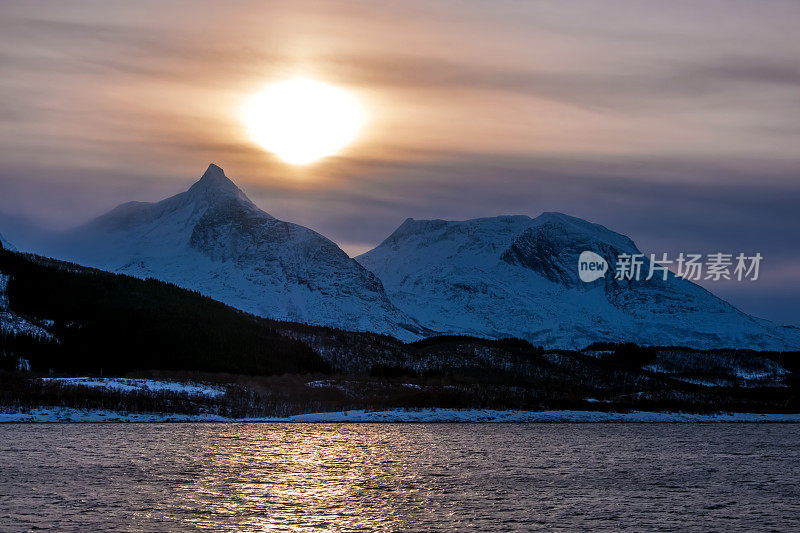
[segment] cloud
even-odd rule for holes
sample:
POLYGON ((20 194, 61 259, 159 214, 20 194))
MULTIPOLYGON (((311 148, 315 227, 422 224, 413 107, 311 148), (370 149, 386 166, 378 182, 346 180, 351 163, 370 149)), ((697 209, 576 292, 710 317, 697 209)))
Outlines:
POLYGON ((778 58, 766 56, 754 57, 749 56, 727 57, 723 56, 689 70, 688 74, 702 76, 717 83, 734 82, 744 82, 765 85, 784 85, 795 88, 800 86, 800 66, 797 61, 790 58, 778 58))
POLYGON ((669 7, 627 1, 550 3, 511 2, 440 4, 410 1, 399 3, 258 2, 200 3, 0 3, 0 210, 26 214, 48 224, 72 225, 128 199, 156 200, 188 187, 210 160, 220 163, 264 209, 279 217, 308 225, 353 248, 378 243, 407 217, 460 219, 501 214, 562 211, 595 221, 631 235, 646 251, 758 249, 785 274, 795 263, 800 164, 796 149, 800 134, 796 24, 800 9, 795 3, 727 2, 723 14, 716 3, 672 1, 669 7), (236 114, 238 101, 266 81, 302 70, 362 92, 373 107, 373 124, 356 149, 304 170, 285 167, 252 145, 242 132, 236 114))
MULTIPOLYGON (((333 53, 317 50, 301 61, 342 81, 373 87, 449 91, 458 90, 509 92, 594 109, 654 110, 687 105, 691 100, 734 91, 742 84, 800 86, 800 71, 792 50, 753 46, 749 54, 732 54, 723 45, 705 46, 700 42, 668 56, 663 53, 664 42, 687 36, 654 33, 650 42, 641 31, 625 37, 625 28, 595 26, 583 37, 611 55, 619 54, 618 61, 588 62, 592 54, 562 51, 564 63, 554 63, 535 53, 529 64, 492 61, 492 56, 460 57, 437 50, 414 47, 417 53, 401 53, 384 47, 359 45, 333 53), (631 56, 630 46, 639 46, 640 53, 631 56)), ((255 44, 242 45, 241 39, 192 32, 190 27, 178 27, 174 33, 161 31, 138 20, 130 23, 77 21, 58 17, 57 13, 48 18, 28 16, 8 17, 1 24, 4 42, 25 43, 7 49, 2 55, 7 69, 69 74, 113 72, 167 81, 196 80, 186 76, 209 72, 206 84, 224 83, 231 77, 251 76, 288 68, 298 63, 298 54, 290 49, 267 50, 255 44)), ((573 36, 575 25, 565 30, 563 20, 559 30, 573 36)), ((541 25, 558 38, 555 29, 540 21, 541 25)))

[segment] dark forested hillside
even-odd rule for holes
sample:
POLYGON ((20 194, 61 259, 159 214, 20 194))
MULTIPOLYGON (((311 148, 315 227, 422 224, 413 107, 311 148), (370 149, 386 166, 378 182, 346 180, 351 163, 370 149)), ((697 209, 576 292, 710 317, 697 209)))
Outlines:
POLYGON ((144 280, 76 266, 71 264, 0 250, 0 271, 9 277, 7 294, 10 311, 46 328, 57 340, 33 342, 29 335, 4 333, 0 339, 2 352, 16 360, 21 357, 29 361, 33 371, 116 373, 146 369, 187 370, 257 374, 302 373, 327 371, 328 365, 304 343, 281 335, 265 322, 196 293, 156 280, 144 280))
POLYGON ((800 406, 797 377, 800 354, 733 350, 701 351, 678 347, 642 347, 630 344, 595 344, 581 351, 545 349, 518 339, 490 340, 464 336, 440 336, 406 344, 390 336, 260 318, 239 311, 201 295, 167 283, 113 274, 30 255, 0 250, 0 382, 0 406, 53 404, 85 408, 114 408, 124 410, 203 410, 209 406, 115 392, 101 393, 87 387, 58 385, 39 379, 43 374, 140 377, 163 376, 186 380, 188 371, 196 378, 227 384, 226 394, 213 407, 212 412, 259 416, 342 409, 409 407, 448 407, 534 410, 553 409, 796 412, 800 406))

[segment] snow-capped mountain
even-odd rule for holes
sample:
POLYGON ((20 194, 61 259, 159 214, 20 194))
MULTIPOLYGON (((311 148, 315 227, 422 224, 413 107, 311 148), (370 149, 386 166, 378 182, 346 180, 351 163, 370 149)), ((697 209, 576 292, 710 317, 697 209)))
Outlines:
POLYGON ((633 241, 604 227, 558 213, 546 213, 538 217, 508 216, 455 222, 409 219, 379 246, 353 261, 334 243, 308 228, 278 220, 261 210, 215 165, 211 165, 200 180, 186 191, 157 203, 130 202, 57 239, 59 245, 43 250, 50 255, 108 271, 161 279, 202 293, 237 308, 270 318, 390 334, 407 341, 436 333, 472 335, 491 338, 520 337, 547 347, 582 348, 595 341, 626 341, 654 345, 676 345, 706 348, 800 349, 800 331, 749 316, 695 284, 672 275, 667 279, 618 281, 610 274, 589 284, 578 279, 577 258, 585 250, 596 252, 613 266, 619 253, 640 253, 633 241))
POLYGON ((408 219, 380 245, 356 259, 380 278, 392 302, 419 322, 438 332, 497 338, 514 336, 548 347, 581 348, 595 341, 627 341, 651 345, 677 345, 704 348, 728 347, 784 350, 800 348, 800 332, 795 328, 785 328, 745 314, 699 286, 670 274, 666 282, 659 275, 648 281, 616 281, 611 273, 588 284, 578 278, 578 257, 585 249, 601 255, 613 269, 619 253, 641 253, 630 239, 599 225, 558 213, 546 213, 538 217, 508 216, 460 221, 408 219))
POLYGON ((48 252, 58 257, 105 270, 143 278, 152 277, 192 289, 237 308, 262 316, 284 320, 387 333, 402 339, 417 338, 418 326, 390 303, 380 281, 331 241, 308 228, 276 219, 260 209, 213 163, 199 181, 186 191, 156 203, 129 202, 59 238, 59 246, 48 252))

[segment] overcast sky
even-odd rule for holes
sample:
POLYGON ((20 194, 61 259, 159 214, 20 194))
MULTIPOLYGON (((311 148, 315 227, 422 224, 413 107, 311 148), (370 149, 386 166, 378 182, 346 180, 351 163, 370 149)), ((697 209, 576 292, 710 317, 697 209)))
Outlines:
POLYGON ((705 285, 743 310, 784 323, 800 324, 800 149, 800 3, 772 1, 615 2, 590 0, 583 2, 133 2, 0 2, 0 212, 1 232, 10 237, 17 231, 7 215, 19 215, 51 227, 72 227, 127 200, 157 200, 185 189, 214 161, 261 207, 276 217, 313 227, 353 254, 376 245, 407 217, 456 219, 560 211, 597 222, 630 236, 644 252, 761 252, 764 258, 759 282, 705 285), (368 123, 357 141, 338 155, 303 168, 288 166, 252 143, 239 119, 245 100, 268 83, 301 74, 344 87, 360 98, 368 110, 368 123))

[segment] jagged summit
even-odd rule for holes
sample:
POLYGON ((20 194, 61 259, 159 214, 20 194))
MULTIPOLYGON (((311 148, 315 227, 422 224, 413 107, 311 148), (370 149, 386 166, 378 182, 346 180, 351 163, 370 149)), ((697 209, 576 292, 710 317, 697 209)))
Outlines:
MULTIPOLYGON (((98 229, 106 231, 116 230, 160 220, 169 213, 183 212, 183 216, 196 220, 211 211, 238 211, 269 218, 273 218, 269 214, 259 209, 234 182, 227 177, 219 166, 211 164, 200 179, 187 190, 158 202, 146 202, 132 201, 121 204, 105 214, 89 222, 84 226, 77 229, 78 233, 88 229, 98 229)), ((68 249, 61 252, 68 253, 68 249)))
POLYGON ((215 164, 211 163, 201 177, 189 190, 198 190, 200 189, 208 191, 221 192, 240 191, 233 181, 226 176, 223 169, 215 164))
POLYGON ((224 201, 234 198, 251 205, 254 205, 242 190, 229 178, 225 174, 223 169, 215 164, 211 163, 200 179, 187 190, 187 195, 193 198, 201 198, 209 202, 220 201, 224 201))
POLYGON ((195 290, 240 309, 265 317, 339 327, 343 329, 384 332, 408 340, 418 338, 418 326, 390 303, 379 280, 328 239, 308 228, 276 219, 257 207, 218 165, 211 164, 200 179, 186 191, 156 203, 129 202, 60 238, 59 250, 50 255, 94 267, 144 278, 153 277, 195 290))
POLYGON ((210 163, 207 169, 201 178, 201 180, 205 178, 206 179, 223 178, 227 180, 228 179, 225 175, 223 169, 214 163, 210 163))

